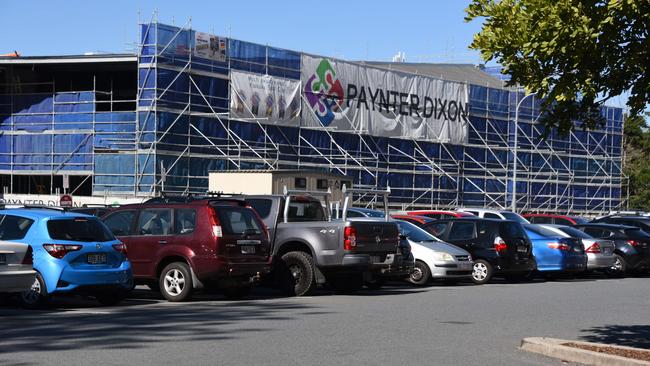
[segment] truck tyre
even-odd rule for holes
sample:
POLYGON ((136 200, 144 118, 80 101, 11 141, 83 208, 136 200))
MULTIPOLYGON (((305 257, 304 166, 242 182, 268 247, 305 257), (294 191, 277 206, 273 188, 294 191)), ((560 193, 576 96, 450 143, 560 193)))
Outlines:
POLYGON ((316 278, 313 259, 309 254, 303 252, 296 251, 286 253, 281 257, 282 261, 282 267, 280 273, 280 286, 286 291, 289 296, 303 296, 308 294, 312 291, 316 284, 316 278))
POLYGON ((168 301, 177 302, 188 300, 191 298, 193 290, 193 285, 190 268, 186 263, 180 262, 175 262, 166 266, 160 274, 159 283, 160 290, 162 294, 168 301))

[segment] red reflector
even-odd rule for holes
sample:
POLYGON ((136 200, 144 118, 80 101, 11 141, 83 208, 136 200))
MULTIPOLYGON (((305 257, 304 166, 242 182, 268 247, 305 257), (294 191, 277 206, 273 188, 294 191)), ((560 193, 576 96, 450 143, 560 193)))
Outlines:
POLYGON ((640 242, 639 242, 635 240, 628 240, 627 243, 632 246, 636 247, 640 245, 640 242))
POLYGON ((347 250, 355 250, 356 248, 356 228, 350 226, 346 226, 344 230, 344 249, 347 250))

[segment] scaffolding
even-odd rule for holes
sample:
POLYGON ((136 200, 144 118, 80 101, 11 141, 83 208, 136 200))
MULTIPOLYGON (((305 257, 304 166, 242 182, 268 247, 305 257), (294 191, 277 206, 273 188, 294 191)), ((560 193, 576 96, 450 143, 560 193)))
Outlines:
MULTIPOLYGON (((505 88, 497 79, 494 86, 468 84, 470 109, 467 144, 456 145, 445 142, 371 136, 361 131, 338 131, 327 127, 279 126, 255 118, 243 120, 230 118, 230 72, 240 71, 300 81, 302 53, 223 37, 227 45, 225 57, 220 60, 197 57, 195 53, 195 31, 189 22, 181 27, 166 25, 153 20, 141 25, 140 45, 137 56, 137 86, 135 110, 114 125, 129 124, 129 131, 99 131, 98 127, 100 112, 84 111, 93 119, 65 152, 73 157, 67 160, 48 150, 44 152, 51 161, 41 169, 51 175, 80 163, 83 172, 93 177, 93 194, 126 193, 138 196, 154 196, 164 188, 165 192, 202 193, 208 188, 208 171, 302 169, 339 173, 351 177, 356 187, 391 187, 390 206, 399 209, 476 207, 509 208, 513 198, 514 129, 517 128, 517 211, 595 214, 624 208, 625 202, 621 197, 624 178, 621 170, 623 114, 621 108, 605 107, 601 110, 607 122, 602 128, 592 131, 577 129, 565 137, 553 131, 543 140, 544 129, 538 122, 541 101, 533 96, 521 103, 517 127, 514 122, 515 109, 524 94, 505 88), (110 134, 113 147, 102 150, 110 134)), ((15 171, 17 150, 2 143, 0 149, 0 170, 15 171)), ((374 206, 374 199, 356 195, 356 205, 374 206)), ((88 95, 90 105, 96 102, 96 90, 88 95)), ((300 113, 313 113, 305 102, 300 113)), ((22 116, 11 110, 12 119, 22 116)), ((56 131, 51 136, 66 136, 56 131)), ((20 135, 14 127, 13 136, 20 135)))

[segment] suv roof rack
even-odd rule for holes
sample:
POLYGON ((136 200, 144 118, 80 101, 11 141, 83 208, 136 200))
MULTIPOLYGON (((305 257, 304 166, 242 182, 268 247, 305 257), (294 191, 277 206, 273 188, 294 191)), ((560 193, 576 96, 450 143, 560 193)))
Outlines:
POLYGON ((392 191, 389 186, 384 189, 376 189, 354 188, 348 188, 344 183, 342 187, 342 192, 344 196, 343 213, 342 219, 345 220, 347 219, 347 210, 350 204, 351 199, 353 194, 368 194, 377 196, 381 196, 383 199, 385 220, 388 221, 390 217, 388 203, 388 197, 392 191))

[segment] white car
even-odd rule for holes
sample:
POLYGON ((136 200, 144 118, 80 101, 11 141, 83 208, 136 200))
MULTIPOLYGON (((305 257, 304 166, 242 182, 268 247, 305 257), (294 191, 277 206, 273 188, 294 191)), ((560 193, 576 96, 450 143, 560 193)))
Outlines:
POLYGON ((439 239, 413 224, 402 220, 394 220, 398 225, 400 230, 400 234, 406 236, 411 246, 411 251, 415 259, 415 267, 408 280, 411 284, 424 285, 433 279, 442 279, 449 282, 454 282, 465 279, 471 279, 471 275, 473 270, 473 262, 470 253, 456 246, 443 242, 439 239))
POLYGON ((511 211, 505 210, 493 210, 489 209, 469 208, 460 208, 456 211, 470 213, 480 218, 495 219, 508 220, 517 221, 523 224, 530 224, 530 222, 522 216, 518 214, 511 211))
POLYGON ((23 244, 4 241, 0 241, 0 293, 21 293, 30 289, 35 280, 35 272, 32 266, 33 261, 31 248, 27 245, 23 244))

